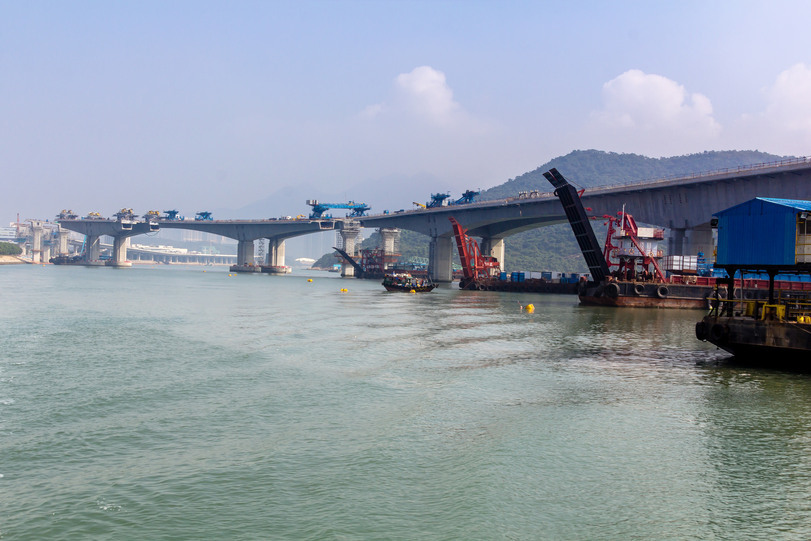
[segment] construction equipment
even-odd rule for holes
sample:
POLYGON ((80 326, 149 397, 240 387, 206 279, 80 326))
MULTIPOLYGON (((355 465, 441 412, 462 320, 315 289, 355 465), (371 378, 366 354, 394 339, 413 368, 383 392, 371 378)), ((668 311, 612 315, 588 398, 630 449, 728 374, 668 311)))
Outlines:
POLYGON ((195 221, 213 221, 212 214, 211 212, 207 211, 200 211, 202 212, 197 212, 195 216, 195 221))
POLYGON ((382 278, 385 274, 387 269, 399 259, 400 254, 386 254, 384 250, 379 248, 375 249, 366 249, 360 250, 360 261, 356 260, 345 251, 336 247, 335 249, 348 263, 355 268, 355 278, 364 278, 375 279, 382 278))
POLYGON ((450 197, 450 193, 437 193, 435 194, 431 194, 431 201, 426 204, 426 208, 434 208, 438 207, 445 206, 445 200, 450 197))
POLYGON ((426 209, 428 205, 414 201, 412 203, 416 206, 421 207, 419 208, 426 209))
POLYGON ((352 211, 346 217, 360 217, 365 215, 365 212, 371 209, 371 207, 364 203, 355 203, 353 200, 346 203, 322 203, 317 200, 307 200, 306 204, 312 207, 312 211, 309 219, 331 218, 331 216, 322 214, 329 209, 348 209, 352 211))
POLYGON ((118 221, 131 220, 135 220, 135 216, 132 208, 122 208, 120 211, 114 214, 118 221))
POLYGON ((617 213, 617 217, 607 215, 603 216, 607 221, 608 230, 603 255, 609 268, 618 266, 618 275, 623 279, 634 279, 637 275, 637 266, 646 271, 652 263, 655 273, 655 278, 664 283, 665 277, 659 265, 658 260, 662 255, 658 248, 652 245, 651 241, 664 240, 664 230, 652 228, 642 228, 638 227, 632 215, 624 211, 617 213), (612 258, 617 259, 616 263, 612 262, 612 258))
POLYGON ((165 210, 162 219, 169 221, 176 221, 174 220, 182 221, 186 218, 180 215, 178 210, 165 210))
POLYGON ((573 186, 554 168, 542 174, 555 188, 554 193, 560 200, 567 218, 571 226, 579 246, 588 266, 593 282, 601 283, 610 273, 608 265, 590 223, 584 207, 581 201, 580 196, 573 186))
POLYGON ((63 209, 57 216, 58 219, 70 220, 74 220, 78 218, 78 216, 71 210, 65 210, 63 209))
POLYGON ((481 191, 466 190, 463 194, 461 198, 458 199, 451 204, 455 205, 469 204, 475 202, 475 197, 479 195, 481 191))
POLYGON ((481 253, 478 243, 467 235, 467 232, 455 218, 449 217, 454 233, 461 262, 463 274, 460 284, 460 289, 478 289, 477 282, 498 279, 500 272, 500 265, 497 259, 491 256, 486 256, 481 253))
POLYGON ((160 212, 156 210, 151 210, 144 214, 142 218, 146 221, 157 221, 160 217, 160 212))

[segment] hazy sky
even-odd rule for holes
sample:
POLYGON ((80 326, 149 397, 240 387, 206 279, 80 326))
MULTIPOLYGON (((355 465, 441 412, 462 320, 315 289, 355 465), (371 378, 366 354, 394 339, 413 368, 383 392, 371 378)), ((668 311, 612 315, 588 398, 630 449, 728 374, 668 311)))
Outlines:
POLYGON ((403 190, 406 205, 415 197, 394 180, 424 174, 443 180, 439 189, 494 186, 578 148, 630 152, 659 157, 706 150, 755 149, 782 155, 811 155, 811 1, 489 1, 257 1, 57 1, 6 0, 0 3, 0 218, 50 218, 63 208, 109 215, 126 205, 138 212, 175 207, 190 213, 203 208, 239 208, 287 186, 309 185, 332 194, 368 182, 391 182, 391 190, 403 190))

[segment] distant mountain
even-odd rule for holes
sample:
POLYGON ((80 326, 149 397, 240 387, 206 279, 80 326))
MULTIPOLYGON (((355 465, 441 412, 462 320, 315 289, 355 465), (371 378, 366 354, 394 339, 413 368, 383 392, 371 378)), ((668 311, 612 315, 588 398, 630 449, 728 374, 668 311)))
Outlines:
POLYGON ((542 174, 552 168, 556 168, 571 182, 581 187, 591 187, 636 182, 717 170, 780 160, 784 157, 757 151, 711 151, 681 156, 662 158, 651 158, 635 154, 622 154, 592 150, 578 150, 552 160, 532 171, 511 179, 500 185, 482 192, 481 199, 496 199, 516 196, 518 192, 531 190, 550 191, 551 187, 542 174))

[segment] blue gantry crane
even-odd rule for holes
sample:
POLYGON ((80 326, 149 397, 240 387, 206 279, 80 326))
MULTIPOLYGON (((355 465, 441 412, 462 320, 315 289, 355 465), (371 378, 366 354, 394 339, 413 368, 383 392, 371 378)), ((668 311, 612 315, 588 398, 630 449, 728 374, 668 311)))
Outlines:
POLYGON ((479 195, 481 191, 466 190, 460 199, 447 201, 451 197, 449 193, 439 193, 431 194, 431 200, 424 205, 424 206, 418 203, 414 203, 425 208, 434 208, 449 205, 458 205, 467 204, 475 202, 475 197, 479 195))
POLYGON ((310 219, 329 218, 332 216, 322 214, 327 210, 332 209, 347 209, 351 210, 347 217, 357 217, 364 216, 366 211, 370 210, 371 207, 364 203, 355 203, 354 201, 350 201, 347 203, 322 203, 317 200, 307 200, 306 204, 312 207, 312 211, 310 215, 310 219))
POLYGON ((454 206, 455 205, 469 204, 475 202, 475 197, 479 195, 480 191, 467 190, 463 193, 462 197, 453 202, 454 206))
POLYGON ((208 211, 200 211, 202 212, 197 212, 195 216, 195 221, 211 221, 213 220, 212 213, 208 211))

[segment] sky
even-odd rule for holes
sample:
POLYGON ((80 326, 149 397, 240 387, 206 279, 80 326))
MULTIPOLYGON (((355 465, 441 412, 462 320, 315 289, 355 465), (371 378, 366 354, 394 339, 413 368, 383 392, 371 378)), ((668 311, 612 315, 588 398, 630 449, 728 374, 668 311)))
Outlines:
MULTIPOLYGON (((374 205, 376 199, 397 196, 404 204, 429 198, 425 186, 458 194, 469 187, 491 188, 578 148, 662 157, 712 150, 758 150, 785 156, 811 156, 811 1, 576 1, 238 1, 72 1, 7 0, 0 3, 0 221, 52 218, 62 209, 111 215, 125 206, 139 213, 176 208, 189 215, 201 209, 239 209, 295 191, 316 199, 338 194, 374 205)), ((285 214, 306 213, 305 202, 285 214)))

